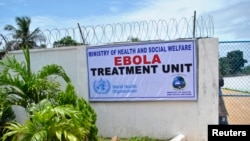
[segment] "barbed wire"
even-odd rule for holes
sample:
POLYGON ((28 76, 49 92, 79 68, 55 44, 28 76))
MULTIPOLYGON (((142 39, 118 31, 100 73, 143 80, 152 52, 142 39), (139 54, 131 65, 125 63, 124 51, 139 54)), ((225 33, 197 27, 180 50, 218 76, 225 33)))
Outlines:
MULTIPOLYGON (((89 26, 81 26, 73 28, 65 28, 57 29, 59 28, 42 30, 42 34, 45 36, 46 40, 44 41, 40 41, 40 44, 44 44, 48 47, 53 47, 53 43, 63 38, 63 37, 70 36, 74 40, 80 43, 91 45, 99 45, 112 43, 123 42, 129 42, 131 38, 135 38, 141 41, 164 40, 172 40, 180 38, 184 38, 203 37, 213 37, 214 33, 214 27, 213 18, 210 16, 203 17, 201 16, 196 18, 195 25, 195 30, 193 29, 194 21, 194 17, 189 18, 191 19, 183 18, 178 20, 173 18, 167 21, 163 19, 159 20, 141 21, 127 22, 110 24, 89 26)), ((0 36, 0 42, 4 47, 5 42, 14 40, 10 34, 6 34, 8 35, 4 35, 5 41, 0 36)))

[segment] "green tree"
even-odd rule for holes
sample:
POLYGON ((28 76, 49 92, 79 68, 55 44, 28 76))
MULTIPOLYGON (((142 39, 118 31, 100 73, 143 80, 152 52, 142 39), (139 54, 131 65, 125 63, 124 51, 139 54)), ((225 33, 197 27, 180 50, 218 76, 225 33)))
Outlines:
POLYGON ((0 73, 0 92, 7 94, 9 101, 12 105, 19 105, 25 108, 29 107, 31 103, 37 103, 43 99, 48 98, 48 99, 53 98, 58 94, 60 85, 56 78, 58 76, 64 79, 67 83, 70 82, 70 78, 67 75, 62 67, 55 64, 48 65, 44 66, 41 70, 36 73, 32 72, 30 62, 30 57, 29 48, 27 47, 22 50, 26 60, 22 62, 18 62, 15 57, 8 56, 0 61, 0 67, 3 69, 0 73))
MULTIPOLYGON (((4 123, 4 129, 3 136, 1 135, 2 140, 8 140, 17 141, 21 140, 52 141, 79 141, 84 140, 93 141, 97 141, 97 134, 98 130, 95 124, 96 120, 96 115, 90 104, 83 99, 78 97, 72 84, 70 79, 67 75, 62 67, 54 64, 44 66, 41 70, 35 73, 31 70, 31 62, 28 42, 25 42, 19 46, 26 45, 23 50, 25 61, 18 62, 14 56, 12 57, 7 55, 4 59, 0 61, 0 93, 7 105, 3 105, 1 109, 8 109, 12 105, 19 105, 25 108, 30 113, 30 119, 28 119, 24 125, 13 121, 8 123, 4 123), (60 84, 57 78, 58 77, 62 78, 67 84, 66 91, 60 91, 60 84)), ((10 113, 7 117, 11 117, 10 113)), ((0 113, 6 113, 5 111, 0 113)))
POLYGON ((247 66, 243 68, 243 73, 249 75, 250 73, 250 65, 247 66))
POLYGON ((242 67, 243 68, 245 63, 247 63, 247 59, 246 61, 243 57, 243 52, 239 50, 235 50, 227 53, 227 57, 230 68, 230 74, 236 74, 242 71, 242 67))
POLYGON ((220 76, 224 76, 229 74, 230 70, 230 65, 229 65, 227 57, 223 57, 219 58, 219 72, 220 76))
POLYGON ((55 48, 57 47, 72 46, 76 46, 81 44, 71 38, 71 36, 67 36, 65 37, 64 37, 58 41, 56 41, 53 43, 53 47, 55 48))
POLYGON ((16 17, 15 19, 17 26, 17 27, 12 26, 14 25, 6 25, 4 28, 4 30, 11 32, 12 35, 14 40, 12 42, 11 40, 9 44, 6 44, 6 50, 10 51, 11 50, 18 50, 23 48, 21 47, 27 46, 30 48, 34 48, 39 47, 36 42, 39 41, 45 41, 45 37, 42 34, 39 28, 35 28, 34 31, 30 31, 31 18, 30 20, 30 18, 25 16, 26 17, 16 17))
POLYGON ((81 128, 80 124, 80 120, 81 113, 70 105, 60 106, 54 106, 51 102, 46 99, 44 99, 37 104, 31 107, 33 114, 29 117, 33 120, 29 120, 23 125, 16 122, 9 123, 6 129, 11 130, 3 136, 3 141, 8 137, 12 136, 14 141, 24 140, 25 141, 59 141, 63 140, 68 141, 79 141, 87 137, 88 131, 86 128, 81 128))
MULTIPOLYGON (((30 118, 23 125, 14 121, 6 123, 5 124, 3 135, 1 139, 4 141, 10 140, 15 141, 23 140, 34 141, 32 140, 41 141, 80 141, 84 140, 93 141, 97 141, 97 136, 98 130, 95 123, 97 115, 89 103, 82 98, 78 97, 73 85, 71 83, 70 79, 65 72, 62 67, 55 64, 44 66, 38 73, 31 72, 29 48, 27 47, 22 51, 26 60, 20 63, 13 57, 8 56, 0 61, 1 68, 0 75, 0 92, 9 105, 19 105, 25 108, 30 113, 30 118), (67 84, 65 91, 61 91, 59 88, 60 84, 55 77, 57 76, 63 78, 67 84)), ((4 106, 5 109, 8 106, 4 106)))
POLYGON ((26 121, 26 123, 22 125, 16 122, 10 122, 6 128, 10 131, 4 135, 2 139, 4 141, 9 137, 13 137, 13 141, 25 140, 30 141, 36 140, 37 141, 80 141, 84 140, 93 141, 97 141, 97 129, 95 124, 96 118, 96 114, 88 103, 83 99, 78 97, 72 84, 68 83, 65 91, 61 92, 57 101, 50 101, 47 99, 42 100, 37 105, 32 105, 29 109, 30 113, 34 113, 30 116, 31 120, 26 121))
POLYGON ((8 103, 7 99, 7 95, 2 93, 0 93, 0 137, 2 137, 4 133, 5 135, 5 133, 9 131, 7 130, 3 130, 5 125, 6 125, 6 123, 14 120, 15 119, 15 115, 10 104, 8 103))
POLYGON ((239 50, 233 50, 235 51, 228 52, 226 57, 223 57, 219 58, 219 69, 220 75, 224 76, 229 75, 235 75, 243 72, 244 64, 247 63, 247 60, 243 58, 243 52, 239 50))
POLYGON ((69 83, 67 86, 65 91, 60 93, 56 105, 71 105, 81 113, 80 119, 81 123, 79 123, 80 126, 84 128, 88 129, 89 132, 87 136, 88 141, 97 141, 98 139, 97 137, 98 129, 96 125, 97 116, 94 110, 88 102, 82 98, 78 97, 76 92, 72 84, 69 83))
POLYGON ((139 38, 135 37, 131 37, 133 36, 129 37, 128 36, 128 40, 131 42, 139 42, 141 40, 139 38))

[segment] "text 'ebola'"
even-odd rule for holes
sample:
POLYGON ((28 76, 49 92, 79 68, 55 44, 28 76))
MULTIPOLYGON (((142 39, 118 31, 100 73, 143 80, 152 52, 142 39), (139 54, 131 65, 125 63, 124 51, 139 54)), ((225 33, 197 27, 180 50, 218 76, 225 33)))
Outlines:
POLYGON ((192 63, 176 64, 162 64, 162 62, 158 54, 154 54, 151 60, 147 55, 141 55, 143 56, 138 55, 132 56, 120 56, 114 57, 114 66, 116 67, 93 68, 90 69, 92 76, 99 76, 118 75, 127 75, 140 74, 144 74, 157 73, 157 71, 161 66, 160 70, 164 73, 178 73, 189 72, 191 71, 192 63))

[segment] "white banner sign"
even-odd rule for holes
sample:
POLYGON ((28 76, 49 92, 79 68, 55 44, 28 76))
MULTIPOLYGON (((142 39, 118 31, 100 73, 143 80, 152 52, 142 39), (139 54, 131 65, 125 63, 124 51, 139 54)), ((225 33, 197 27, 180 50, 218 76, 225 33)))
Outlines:
POLYGON ((184 41, 160 42, 153 43, 133 44, 110 46, 88 47, 87 50, 88 77, 89 95, 89 101, 115 101, 148 100, 197 100, 196 87, 196 51, 195 40, 182 40, 184 41))

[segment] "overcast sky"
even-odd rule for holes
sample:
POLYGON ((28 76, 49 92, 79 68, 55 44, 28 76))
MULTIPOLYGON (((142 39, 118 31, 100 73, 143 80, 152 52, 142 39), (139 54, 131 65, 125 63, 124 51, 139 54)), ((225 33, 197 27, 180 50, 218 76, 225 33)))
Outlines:
POLYGON ((189 18, 193 16, 194 11, 196 11, 198 16, 207 16, 209 15, 213 17, 214 25, 214 37, 218 38, 221 41, 250 40, 250 0, 0 0, 0 33, 4 35, 7 32, 3 30, 5 25, 10 24, 15 25, 14 17, 21 16, 29 16, 32 20, 31 28, 39 27, 41 30, 57 28, 70 28, 77 27, 77 22, 82 26, 109 24, 121 22, 139 21, 146 20, 155 20, 164 19, 168 20, 171 18, 179 19, 183 17, 189 18))

